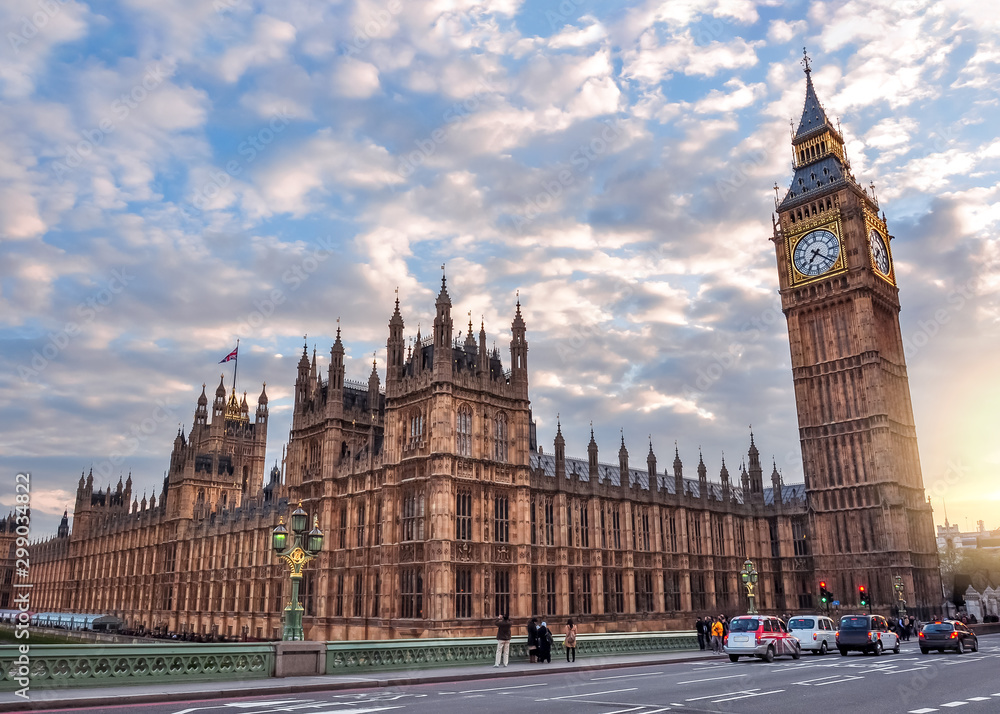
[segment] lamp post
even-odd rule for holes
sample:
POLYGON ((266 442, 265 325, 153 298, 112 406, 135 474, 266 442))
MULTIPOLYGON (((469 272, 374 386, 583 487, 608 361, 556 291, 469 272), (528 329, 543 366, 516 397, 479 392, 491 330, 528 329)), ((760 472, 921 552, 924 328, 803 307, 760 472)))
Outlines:
POLYGON ((901 576, 897 575, 894 579, 894 587, 897 593, 898 607, 898 618, 901 620, 906 617, 906 601, 903 596, 904 592, 904 584, 901 576))
POLYGON ((759 579, 759 575, 752 561, 748 559, 744 563, 740 576, 746 590, 748 601, 748 607, 747 614, 752 615, 759 614, 755 604, 755 587, 759 579))
POLYGON ((284 610, 284 619, 283 640, 303 640, 302 618, 304 609, 298 599, 303 566, 318 555, 322 548, 324 536, 318 525, 318 517, 314 517, 313 529, 307 532, 309 518, 300 501, 290 520, 291 532, 286 528, 282 517, 272 533, 272 547, 276 555, 289 565, 292 587, 291 600, 284 610))

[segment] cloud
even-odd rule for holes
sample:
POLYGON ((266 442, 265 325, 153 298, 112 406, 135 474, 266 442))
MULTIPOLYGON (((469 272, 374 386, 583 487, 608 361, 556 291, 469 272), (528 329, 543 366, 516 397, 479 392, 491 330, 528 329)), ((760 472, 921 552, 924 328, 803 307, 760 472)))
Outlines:
POLYGON ((238 81, 249 68, 281 61, 287 57, 289 45, 296 39, 296 28, 291 24, 263 14, 255 19, 252 35, 244 45, 231 47, 223 54, 218 63, 218 72, 224 81, 231 83, 238 81))
POLYGON ((796 37, 802 36, 807 29, 808 24, 805 20, 791 21, 787 21, 782 19, 778 19, 771 22, 768 29, 767 37, 770 42, 776 44, 784 44, 796 37))
POLYGON ((332 76, 332 87, 335 93, 341 96, 353 98, 368 98, 380 89, 379 73, 377 68, 372 64, 350 57, 343 57, 334 70, 332 76))

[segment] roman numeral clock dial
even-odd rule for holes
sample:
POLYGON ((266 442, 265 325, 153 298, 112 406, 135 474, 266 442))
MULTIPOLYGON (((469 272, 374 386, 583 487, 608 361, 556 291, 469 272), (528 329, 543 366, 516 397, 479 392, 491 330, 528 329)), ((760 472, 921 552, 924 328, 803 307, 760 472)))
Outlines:
POLYGON ((877 271, 884 276, 889 276, 890 262, 887 244, 881 234, 874 228, 870 230, 869 239, 870 246, 873 264, 877 271))
POLYGON ((796 269, 801 275, 808 277, 814 277, 822 275, 827 272, 837 263, 841 250, 839 240, 833 232, 823 229, 818 229, 806 233, 796 244, 793 250, 793 262, 796 269))

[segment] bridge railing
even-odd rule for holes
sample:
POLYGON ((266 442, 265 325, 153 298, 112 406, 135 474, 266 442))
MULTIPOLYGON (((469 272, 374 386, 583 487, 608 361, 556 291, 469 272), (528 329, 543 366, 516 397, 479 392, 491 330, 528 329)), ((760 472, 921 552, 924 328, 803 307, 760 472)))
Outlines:
MULTIPOLYGON (((493 664, 497 643, 494 637, 436 638, 315 643, 243 643, 209 644, 197 643, 30 645, 27 653, 22 654, 17 645, 0 645, 0 692, 23 688, 26 677, 33 689, 140 684, 182 681, 215 681, 261 679, 278 676, 309 675, 493 664)), ((577 641, 577 657, 590 658, 697 650, 697 643, 694 631, 636 633, 580 634, 577 641)), ((512 638, 510 660, 528 660, 526 637, 512 638)), ((556 637, 552 650, 553 659, 564 656, 561 635, 556 637)))
MULTIPOLYGON (((327 643, 326 672, 332 674, 348 671, 365 671, 490 664, 494 662, 497 642, 495 638, 478 637, 474 638, 436 638, 393 640, 377 640, 327 643)), ((698 648, 695 631, 671 632, 584 634, 578 635, 576 656, 581 658, 691 650, 698 648)), ((528 659, 526 636, 518 636, 511 639, 510 657, 512 661, 528 659)), ((563 636, 554 636, 552 658, 564 657, 563 636)))
POLYGON ((110 685, 133 685, 181 681, 208 681, 239 680, 272 677, 275 671, 275 649, 272 643, 192 644, 135 645, 127 644, 97 645, 30 645, 27 653, 22 654, 16 645, 0 647, 0 690, 9 691, 25 686, 19 680, 28 677, 31 687, 40 689, 110 685))

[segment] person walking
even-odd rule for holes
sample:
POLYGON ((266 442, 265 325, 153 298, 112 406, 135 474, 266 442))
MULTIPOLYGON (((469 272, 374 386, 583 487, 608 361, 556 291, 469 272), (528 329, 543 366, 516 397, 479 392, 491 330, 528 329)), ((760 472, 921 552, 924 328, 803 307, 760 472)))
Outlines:
POLYGON ((699 617, 696 621, 695 627, 700 651, 706 649, 706 636, 707 632, 706 628, 706 624, 703 617, 699 617))
POLYGON ((536 632, 537 640, 538 661, 551 663, 551 649, 553 642, 551 633, 547 627, 547 623, 543 621, 536 632))
POLYGON ((577 629, 571 618, 567 623, 563 645, 566 651, 566 656, 567 662, 575 662, 576 643, 577 633, 577 629))
POLYGON ((529 662, 533 663, 537 662, 538 648, 538 630, 536 618, 531 618, 527 627, 527 645, 529 656, 529 662))
POLYGON ((511 637, 511 623, 509 619, 509 613, 504 613, 502 617, 498 617, 496 622, 497 626, 497 647, 494 668, 501 666, 501 660, 503 667, 508 667, 511 637))
POLYGON ((720 618, 714 618, 711 627, 711 633, 712 651, 720 655, 723 651, 723 625, 720 618))

